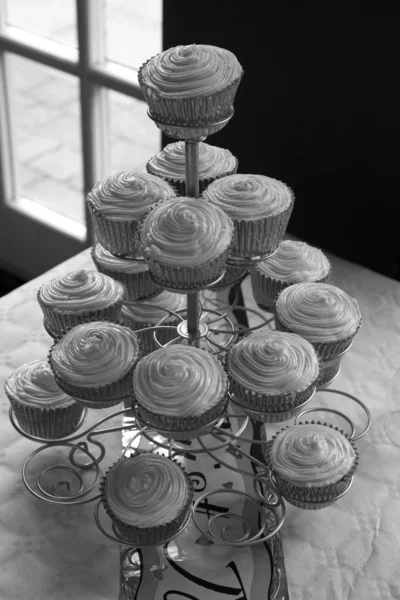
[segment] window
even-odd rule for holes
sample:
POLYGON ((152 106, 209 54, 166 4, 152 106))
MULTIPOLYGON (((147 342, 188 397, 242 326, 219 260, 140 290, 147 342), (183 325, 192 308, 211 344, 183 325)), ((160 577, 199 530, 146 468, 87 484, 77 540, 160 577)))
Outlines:
MULTIPOLYGON (((137 70, 144 61, 161 51, 162 29, 162 0, 35 0, 0 0, 0 95, 1 220, 24 218, 24 226, 44 227, 42 233, 70 239, 86 246, 92 240, 83 198, 97 180, 120 170, 134 169, 145 170, 145 161, 161 149, 161 134, 147 115, 147 108, 137 82, 137 70)), ((0 254, 6 253, 6 248, 0 245, 0 254)))

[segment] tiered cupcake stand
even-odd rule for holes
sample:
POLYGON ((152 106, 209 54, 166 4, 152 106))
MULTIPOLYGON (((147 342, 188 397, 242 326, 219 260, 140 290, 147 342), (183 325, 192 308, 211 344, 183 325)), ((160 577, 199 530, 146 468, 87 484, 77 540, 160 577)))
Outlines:
MULTIPOLYGON (((217 544, 239 548, 265 543, 271 557, 272 575, 268 598, 275 599, 289 598, 279 532, 285 520, 285 504, 274 484, 273 476, 263 460, 261 446, 267 442, 259 416, 237 406, 234 396, 230 395, 231 404, 227 414, 213 423, 212 430, 190 447, 190 454, 208 456, 218 465, 239 473, 250 480, 252 493, 231 487, 211 490, 197 496, 187 520, 182 526, 181 531, 186 528, 190 519, 208 544, 217 544), (198 509, 218 494, 230 495, 229 507, 245 499, 258 515, 258 527, 234 509, 205 515, 198 509), (240 463, 248 468, 235 467, 221 456, 221 450, 243 459, 240 463)), ((121 546, 121 575, 120 598, 133 600, 137 595, 140 578, 140 553, 113 528, 111 521, 104 515, 98 491, 98 484, 102 475, 101 464, 106 454, 106 447, 98 438, 108 433, 122 432, 122 457, 139 451, 143 444, 178 460, 183 459, 189 454, 184 440, 169 439, 157 432, 139 418, 130 398, 125 398, 125 408, 104 417, 91 427, 83 429, 87 408, 75 431, 66 438, 50 441, 31 436, 22 431, 10 408, 10 421, 21 435, 40 445, 26 460, 22 470, 23 483, 34 496, 52 504, 75 506, 93 502, 96 523, 104 535, 121 546), (30 472, 38 455, 48 453, 45 467, 33 481, 30 472), (122 417, 122 426, 103 427, 110 419, 122 417), (62 463, 56 464, 62 451, 64 457, 62 463)), ((187 295, 187 310, 176 313, 166 310, 166 316, 154 327, 153 335, 156 345, 161 346, 156 331, 161 327, 173 327, 164 323, 172 314, 180 320, 176 330, 176 339, 168 343, 185 343, 205 346, 224 362, 228 349, 242 336, 262 327, 273 327, 273 316, 238 304, 240 283, 255 263, 266 260, 269 256, 260 256, 247 260, 231 256, 227 265, 244 269, 238 280, 230 283, 236 293, 232 304, 208 306, 204 301, 205 292, 191 289, 187 295), (239 312, 256 314, 261 323, 253 327, 236 325, 233 316, 239 312)), ((155 124, 171 137, 185 140, 186 164, 186 194, 192 197, 199 197, 199 142, 206 138, 197 136, 196 128, 175 127, 162 123, 155 124)), ((268 413, 262 417, 264 422, 277 423, 313 412, 323 410, 341 416, 350 426, 349 440, 356 440, 362 437, 370 427, 371 419, 368 409, 361 400, 343 391, 328 389, 329 381, 324 384, 323 391, 346 397, 358 404, 365 412, 365 428, 357 434, 351 418, 334 408, 308 407, 311 398, 288 414, 268 413)), ((205 474, 197 473, 192 482, 195 492, 205 490, 205 474)), ((220 130, 230 119, 215 124, 211 132, 220 130)), ((352 476, 347 486, 334 500, 338 499, 349 490, 352 483, 352 476)), ((215 292, 221 284, 219 279, 208 287, 215 292)), ((321 508, 326 505, 322 503, 308 508, 321 508)))

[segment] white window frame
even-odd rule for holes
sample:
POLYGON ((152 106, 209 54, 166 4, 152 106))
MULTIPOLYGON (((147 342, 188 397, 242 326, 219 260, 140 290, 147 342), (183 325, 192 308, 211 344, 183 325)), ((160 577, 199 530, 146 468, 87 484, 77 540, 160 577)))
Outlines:
POLYGON ((64 217, 57 218, 53 212, 30 201, 16 196, 16 164, 13 146, 13 117, 7 90, 7 53, 26 58, 64 73, 77 77, 80 88, 80 131, 82 143, 82 163, 84 195, 86 195, 103 173, 107 173, 109 161, 106 141, 107 133, 107 111, 106 92, 110 90, 121 93, 140 101, 145 101, 137 81, 134 70, 104 61, 104 49, 100 44, 103 37, 103 24, 104 10, 98 0, 76 0, 78 50, 6 24, 6 0, 0 0, 0 209, 22 212, 29 218, 37 221, 58 233, 66 232, 86 247, 93 243, 94 238, 86 205, 85 216, 86 227, 64 217))

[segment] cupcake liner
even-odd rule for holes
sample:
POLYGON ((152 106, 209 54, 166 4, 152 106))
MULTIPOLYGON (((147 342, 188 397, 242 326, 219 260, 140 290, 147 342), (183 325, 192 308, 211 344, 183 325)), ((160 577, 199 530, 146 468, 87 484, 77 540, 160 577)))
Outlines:
POLYGON ((61 336, 61 334, 57 332, 51 330, 48 323, 47 323, 46 319, 43 319, 43 326, 47 333, 55 340, 59 339, 61 336))
MULTIPOLYGON (((128 273, 106 268, 96 259, 94 249, 92 247, 91 256, 93 261, 98 271, 113 278, 114 280, 118 281, 124 285, 126 289, 126 300, 131 301, 136 301, 145 299, 156 296, 162 292, 162 288, 156 285, 151 278, 148 270, 137 273, 128 273)), ((119 318, 120 314, 116 317, 119 318)))
POLYGON ((341 357, 332 360, 326 361, 320 361, 320 372, 317 384, 318 387, 323 387, 329 385, 338 375, 340 371, 341 365, 341 357))
MULTIPOLYGON (((148 354, 159 348, 159 347, 154 340, 154 329, 150 329, 147 331, 143 331, 137 334, 141 350, 143 355, 148 354)), ((157 331, 157 340, 163 345, 178 337, 179 337, 177 330, 172 328, 164 329, 160 327, 157 331)), ((124 325, 130 327, 135 332, 138 330, 148 328, 155 327, 157 323, 145 323, 137 321, 133 319, 123 318, 124 325)), ((181 321, 178 319, 171 317, 171 320, 169 319, 162 324, 165 325, 177 327, 181 321)), ((164 316, 168 316, 167 311, 164 316)))
POLYGON ((71 399, 71 403, 63 407, 48 407, 30 406, 7 394, 17 421, 23 431, 30 435, 44 439, 57 439, 66 437, 76 429, 81 418, 84 407, 71 399))
POLYGON ((233 403, 242 407, 244 412, 253 420, 258 422, 269 423, 278 423, 290 420, 295 418, 308 404, 312 399, 314 394, 312 393, 306 400, 297 406, 293 408, 285 409, 280 411, 274 412, 269 412, 253 410, 249 409, 247 406, 243 405, 235 399, 233 403))
MULTIPOLYGON (((337 358, 346 352, 350 347, 358 330, 361 325, 361 320, 355 332, 349 337, 343 339, 330 342, 317 342, 310 340, 308 340, 314 348, 320 360, 325 361, 330 359, 337 358)), ((276 330, 293 333, 296 333, 285 326, 279 319, 279 317, 275 307, 274 316, 276 330)))
POLYGON ((264 255, 269 253, 275 251, 285 234, 286 230, 293 208, 294 202, 294 198, 292 197, 289 207, 280 213, 276 215, 255 220, 243 220, 233 219, 237 238, 232 251, 232 255, 236 257, 247 258, 264 255))
POLYGON ((187 483, 187 497, 177 517, 166 524, 143 528, 127 524, 119 520, 113 513, 107 501, 105 493, 105 483, 108 472, 99 485, 100 499, 107 514, 114 524, 117 533, 133 544, 139 546, 155 546, 163 543, 178 533, 188 515, 193 497, 193 488, 190 480, 183 470, 187 483))
MULTIPOLYGON (((291 285, 293 285, 293 283, 278 280, 267 276, 259 272, 257 268, 253 267, 251 270, 251 277, 252 291, 254 299, 260 306, 264 307, 269 311, 274 310, 276 301, 282 290, 291 285)), ((331 272, 331 268, 326 276, 317 280, 318 283, 325 283, 330 278, 331 272)))
MULTIPOLYGON (((163 179, 176 190, 178 196, 187 196, 186 189, 186 181, 181 179, 177 179, 168 177, 162 177, 152 170, 148 162, 146 165, 146 169, 148 173, 159 177, 163 179)), ((199 195, 201 195, 213 181, 226 176, 235 174, 237 172, 238 164, 238 160, 236 159, 236 164, 234 169, 224 172, 215 177, 211 177, 199 179, 199 195)))
POLYGON ((155 92, 153 88, 145 84, 143 80, 143 71, 152 58, 140 67, 138 74, 138 81, 149 108, 150 116, 160 128, 173 137, 196 138, 209 135, 223 128, 226 122, 233 114, 233 103, 243 72, 223 89, 205 96, 199 95, 187 98, 169 97, 155 92))
POLYGON ((61 337, 67 333, 68 329, 65 329, 51 347, 48 354, 48 362, 58 385, 64 392, 73 397, 76 401, 92 408, 106 408, 120 403, 127 397, 132 397, 133 393, 133 372, 141 356, 140 348, 134 363, 123 376, 114 381, 102 386, 82 386, 71 383, 65 380, 53 363, 52 354, 61 337))
POLYGON ((167 438, 169 433, 172 438, 176 440, 181 439, 186 440, 195 438, 208 432, 211 424, 217 419, 225 414, 228 404, 228 399, 226 394, 216 404, 200 415, 185 417, 178 417, 167 415, 154 413, 145 408, 136 400, 138 406, 137 410, 139 418, 147 423, 157 431, 159 429, 167 438))
POLYGON ((116 256, 129 256, 136 257, 141 255, 140 246, 140 236, 138 230, 138 221, 118 221, 110 219, 99 213, 89 202, 88 204, 97 238, 103 247, 116 256))
POLYGON ((110 305, 100 309, 77 312, 64 312, 60 310, 54 310, 44 305, 41 299, 39 289, 37 296, 38 301, 44 314, 44 318, 46 323, 45 328, 52 337, 56 336, 65 329, 69 329, 77 325, 96 320, 118 321, 120 319, 122 306, 124 301, 124 297, 110 305))
POLYGON ((269 395, 250 390, 238 382, 229 374, 230 386, 230 393, 235 396, 235 401, 245 408, 262 413, 277 413, 294 409, 305 402, 314 394, 316 382, 315 380, 304 390, 294 392, 286 394, 277 394, 269 395))
MULTIPOLYGON (((274 471, 271 465, 271 453, 272 445, 275 439, 281 432, 279 432, 263 445, 263 453, 267 465, 271 468, 275 484, 278 490, 285 499, 292 504, 295 502, 303 508, 311 508, 309 509, 322 508, 330 504, 335 500, 337 496, 342 495, 345 490, 350 484, 352 476, 357 468, 359 457, 357 450, 352 440, 349 440, 355 453, 355 460, 352 466, 343 478, 337 482, 322 486, 306 486, 293 484, 283 477, 274 471)), ((339 432, 348 439, 348 437, 343 431, 326 423, 311 421, 311 424, 317 424, 324 425, 339 432)), ((262 436, 265 438, 265 431, 262 436)), ((305 424, 310 423, 305 420, 305 424)), ((287 428, 280 430, 285 431, 287 428)), ((303 424, 300 421, 299 425, 303 424)))
POLYGON ((175 266, 149 260, 149 266, 151 277, 156 283, 162 287, 173 290, 177 293, 187 293, 187 290, 201 289, 216 281, 224 273, 227 258, 231 250, 230 247, 209 263, 199 266, 187 267, 175 266))
POLYGON ((226 266, 225 274, 221 281, 213 285, 211 285, 209 289, 212 290, 221 291, 229 288, 242 282, 249 272, 249 268, 238 267, 227 265, 226 266))

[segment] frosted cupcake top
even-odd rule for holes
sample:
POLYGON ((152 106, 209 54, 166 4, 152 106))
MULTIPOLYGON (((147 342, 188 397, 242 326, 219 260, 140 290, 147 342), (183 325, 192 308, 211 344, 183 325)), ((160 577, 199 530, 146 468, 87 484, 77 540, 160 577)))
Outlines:
POLYGON ((147 323, 157 323, 161 318, 169 316, 168 310, 177 311, 186 307, 187 299, 185 295, 173 293, 166 290, 156 297, 137 302, 130 305, 124 305, 122 309, 122 317, 125 325, 129 326, 132 320, 147 323))
POLYGON ((106 476, 104 490, 106 500, 114 516, 126 524, 142 528, 163 525, 172 521, 177 517, 189 499, 189 486, 185 475, 182 470, 177 464, 165 457, 156 454, 144 453, 130 458, 123 458, 113 465, 106 476))
POLYGON ((221 178, 211 183, 203 195, 205 199, 220 207, 234 219, 250 220, 271 217, 281 213, 292 204, 292 192, 285 184, 275 179, 262 175, 235 174, 221 178))
MULTIPOLYGON (((185 181, 186 177, 185 142, 179 141, 167 145, 161 152, 150 159, 146 165, 148 172, 161 177, 173 179, 181 181, 185 181)), ((233 156, 229 150, 213 146, 200 141, 199 146, 199 178, 202 179, 218 177, 225 173, 230 172, 237 168, 237 159, 233 156)))
POLYGON ((361 322, 361 315, 358 303, 341 289, 330 284, 308 282, 310 283, 298 283, 284 289, 278 297, 276 305, 276 315, 283 326, 304 337, 311 342, 327 342, 345 339, 355 334, 361 322))
POLYGON ((311 246, 304 242, 286 240, 281 242, 275 254, 268 259, 257 264, 254 268, 264 275, 273 279, 289 283, 296 283, 308 281, 317 281, 327 277, 331 269, 330 263, 321 250, 311 246))
POLYGON ((198 95, 210 95, 223 89, 243 75, 243 70, 235 55, 229 51, 215 46, 190 44, 186 46, 176 46, 161 53, 149 60, 139 71, 139 84, 146 86, 159 95, 186 98, 198 95))
POLYGON ((97 271, 85 270, 79 270, 54 278, 50 282, 43 284, 39 291, 39 300, 41 304, 48 308, 65 313, 71 312, 75 313, 101 309, 122 300, 124 295, 124 286, 110 277, 97 271))
POLYGON ((108 177, 97 183, 88 195, 87 202, 97 213, 105 216, 112 221, 124 220, 137 221, 146 215, 155 204, 171 198, 175 196, 175 192, 171 186, 161 178, 151 175, 133 171, 134 172, 121 172, 108 177))
POLYGON ((25 364, 18 368, 7 380, 5 384, 6 393, 12 398, 29 406, 36 406, 42 408, 62 408, 74 403, 74 399, 67 395, 59 388, 47 360, 36 360, 25 364))
POLYGON ((338 431, 325 425, 315 424, 299 424, 290 427, 277 435, 272 444, 271 453, 271 465, 278 474, 294 485, 310 487, 328 485, 338 482, 351 470, 356 458, 355 453, 348 439, 338 431))
POLYGON ((317 379, 319 372, 318 358, 312 345, 298 335, 266 329, 262 329, 245 338, 231 348, 228 357, 228 374, 236 381, 247 389, 266 395, 287 394, 305 390, 317 379))
POLYGON ((221 400, 225 394, 227 382, 225 373, 221 364, 214 356, 203 350, 192 346, 177 345, 158 349, 142 359, 138 364, 135 370, 133 380, 134 394, 141 406, 154 413, 179 417, 197 416, 202 414, 221 400))
POLYGON ((230 218, 218 207, 197 198, 180 197, 173 201, 164 203, 157 207, 149 214, 144 223, 141 236, 144 249, 144 255, 148 259, 168 264, 183 266, 197 266, 209 263, 223 253, 230 245, 233 233, 233 224, 230 218))
POLYGON ((129 328, 106 321, 95 321, 75 326, 63 336, 52 348, 50 363, 56 373, 69 383, 85 387, 100 387, 114 382, 126 375, 138 359, 139 347, 136 335, 129 328))
POLYGON ((98 243, 92 248, 92 254, 93 260, 99 264, 103 269, 129 274, 136 274, 148 271, 148 266, 146 262, 142 261, 129 260, 115 256, 98 243))

